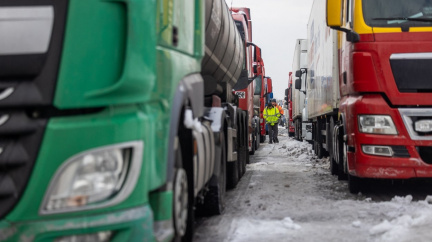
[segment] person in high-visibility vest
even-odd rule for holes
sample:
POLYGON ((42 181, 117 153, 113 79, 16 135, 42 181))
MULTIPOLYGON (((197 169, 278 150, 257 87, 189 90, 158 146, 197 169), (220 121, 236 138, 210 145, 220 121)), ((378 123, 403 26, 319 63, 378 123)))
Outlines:
POLYGON ((274 143, 272 142, 279 143, 277 136, 278 134, 278 121, 279 123, 280 114, 279 109, 273 106, 272 102, 269 102, 266 108, 264 109, 263 116, 265 120, 268 125, 269 140, 269 144, 270 144, 274 143))

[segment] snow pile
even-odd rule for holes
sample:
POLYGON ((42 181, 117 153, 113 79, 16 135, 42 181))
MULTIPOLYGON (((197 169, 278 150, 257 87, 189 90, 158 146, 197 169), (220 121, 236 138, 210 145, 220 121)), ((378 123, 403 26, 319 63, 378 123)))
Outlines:
POLYGON ((386 219, 380 223, 372 227, 369 231, 370 234, 377 237, 377 241, 414 241, 412 236, 418 236, 422 238, 422 234, 429 230, 429 228, 432 223, 432 205, 429 203, 432 201, 432 197, 428 196, 424 201, 412 202, 412 196, 409 195, 405 197, 400 197, 396 196, 389 204, 393 205, 399 210, 407 210, 401 215, 397 216, 393 219, 389 220, 386 219))
POLYGON ((288 139, 282 144, 282 149, 286 149, 285 150, 286 155, 290 157, 295 159, 297 161, 301 161, 305 162, 309 161, 314 158, 314 154, 311 145, 305 141, 303 142, 299 142, 293 139, 288 139))
POLYGON ((243 242, 259 242, 267 240, 272 241, 278 241, 288 235, 293 233, 293 231, 301 229, 301 226, 293 222, 289 216, 281 220, 260 220, 243 218, 239 219, 234 219, 231 224, 231 230, 229 233, 229 237, 224 241, 243 242))

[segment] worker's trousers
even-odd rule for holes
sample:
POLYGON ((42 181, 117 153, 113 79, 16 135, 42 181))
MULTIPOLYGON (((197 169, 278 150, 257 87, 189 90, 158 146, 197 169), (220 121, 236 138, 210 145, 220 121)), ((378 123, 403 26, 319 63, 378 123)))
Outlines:
POLYGON ((278 125, 277 123, 272 126, 273 125, 269 124, 268 125, 269 141, 270 142, 274 142, 278 135, 278 125))

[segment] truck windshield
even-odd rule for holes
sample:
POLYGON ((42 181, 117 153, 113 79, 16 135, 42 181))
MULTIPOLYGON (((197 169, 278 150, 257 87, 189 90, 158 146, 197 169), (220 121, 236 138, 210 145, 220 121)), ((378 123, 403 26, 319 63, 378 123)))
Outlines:
POLYGON ((365 23, 372 27, 415 27, 432 26, 432 0, 363 0, 363 10, 365 23))

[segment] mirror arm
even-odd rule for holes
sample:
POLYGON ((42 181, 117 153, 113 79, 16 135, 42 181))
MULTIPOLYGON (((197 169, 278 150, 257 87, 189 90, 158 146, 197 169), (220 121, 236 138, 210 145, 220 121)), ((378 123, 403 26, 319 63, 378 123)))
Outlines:
POLYGON ((251 42, 247 42, 247 47, 251 46, 251 45, 255 47, 257 46, 255 44, 251 42))
POLYGON ((360 37, 359 34, 354 31, 344 28, 340 27, 336 27, 332 26, 334 27, 329 27, 332 29, 344 32, 346 33, 346 40, 353 43, 356 43, 360 41, 360 37))

